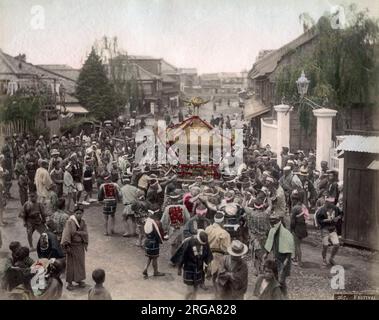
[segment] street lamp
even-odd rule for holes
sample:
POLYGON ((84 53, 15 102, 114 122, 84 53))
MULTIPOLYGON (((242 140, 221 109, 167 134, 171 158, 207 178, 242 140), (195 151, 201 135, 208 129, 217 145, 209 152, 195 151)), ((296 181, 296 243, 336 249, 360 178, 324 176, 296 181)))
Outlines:
MULTIPOLYGON (((301 74, 301 75, 296 82, 298 90, 298 92, 300 96, 300 103, 304 103, 313 109, 316 109, 324 107, 322 106, 321 106, 315 102, 307 98, 306 96, 310 82, 311 81, 307 79, 303 70, 301 74)), ((323 103, 323 105, 327 104, 328 100, 326 96, 323 103)))
MULTIPOLYGON (((307 98, 306 96, 310 82, 311 81, 306 78, 305 73, 303 69, 302 72, 300 76, 296 82, 298 93, 300 96, 300 100, 291 102, 288 103, 295 105, 299 104, 301 105, 305 105, 313 109, 313 110, 316 109, 324 107, 322 106, 321 106, 315 102, 307 98)), ((325 97, 323 104, 324 105, 328 102, 327 98, 325 97)), ((285 103, 285 97, 282 98, 282 103, 285 103)), ((286 113, 286 114, 289 112, 290 108, 289 109, 286 113)))
POLYGON ((302 98, 307 94, 308 88, 310 82, 306 77, 304 71, 304 69, 301 74, 301 75, 296 82, 298 90, 298 92, 301 98, 302 98))

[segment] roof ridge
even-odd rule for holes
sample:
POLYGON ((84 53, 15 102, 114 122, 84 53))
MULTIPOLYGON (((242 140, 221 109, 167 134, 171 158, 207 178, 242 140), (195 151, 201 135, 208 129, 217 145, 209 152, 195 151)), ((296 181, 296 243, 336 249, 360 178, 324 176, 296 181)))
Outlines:
MULTIPOLYGON (((50 70, 43 68, 38 65, 36 65, 26 61, 20 61, 32 67, 33 68, 39 69, 56 76, 64 78, 70 81, 76 82, 76 81, 72 79, 54 72, 50 70)), ((17 58, 10 55, 2 51, 1 50, 2 54, 6 57, 6 59, 12 58, 11 59, 19 61, 17 58)), ((18 71, 13 68, 13 65, 11 68, 14 73, 19 73, 18 71)))
POLYGON ((292 44, 293 44, 301 38, 307 36, 311 36, 311 38, 310 38, 306 41, 304 43, 310 40, 315 36, 317 35, 317 29, 314 28, 316 27, 313 27, 305 32, 304 32, 294 39, 285 44, 280 47, 276 49, 272 49, 272 51, 263 56, 263 57, 254 63, 253 66, 257 65, 263 62, 274 55, 279 53, 279 52, 292 44))
POLYGON ((159 76, 154 74, 140 66, 139 64, 135 63, 130 63, 133 65, 138 66, 136 67, 140 69, 144 72, 151 77, 159 79, 161 78, 159 76))
POLYGON ((9 63, 7 55, 8 56, 10 56, 1 50, 3 49, 0 49, 0 54, 3 58, 8 66, 14 73, 18 73, 18 71, 13 67, 11 63, 9 63))

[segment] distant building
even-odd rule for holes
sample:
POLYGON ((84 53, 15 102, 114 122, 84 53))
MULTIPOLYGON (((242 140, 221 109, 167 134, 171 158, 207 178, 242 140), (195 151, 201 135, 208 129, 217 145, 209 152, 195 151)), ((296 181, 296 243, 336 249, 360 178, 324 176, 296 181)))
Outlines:
MULTIPOLYGON (((55 65, 51 67, 47 65, 42 66, 34 65, 26 61, 26 54, 20 54, 15 57, 5 53, 0 48, 0 98, 4 99, 7 96, 13 95, 17 92, 21 90, 26 94, 31 91, 39 90, 42 86, 48 88, 50 93, 49 96, 50 101, 45 106, 47 114, 47 124, 51 130, 50 131, 55 133, 59 130, 59 126, 55 123, 58 115, 56 111, 63 105, 69 107, 73 107, 72 111, 80 110, 79 114, 88 113, 88 111, 79 105, 77 99, 72 95, 75 93, 76 81, 74 78, 74 69, 67 66, 64 68, 60 65, 55 65), (65 69, 66 74, 58 71, 59 70, 65 69), (69 76, 67 71, 70 70, 71 74, 69 76)), ((1 132, 3 135, 12 133, 8 127, 2 125, 1 132)))
MULTIPOLYGON (((265 50, 260 52, 257 59, 248 74, 249 86, 249 90, 254 92, 254 105, 256 105, 257 112, 252 108, 249 116, 244 118, 250 118, 266 115, 268 111, 272 111, 273 106, 281 103, 281 97, 275 97, 275 85, 277 77, 285 66, 297 63, 302 57, 312 55, 317 44, 318 34, 316 27, 305 32, 295 39, 276 50, 265 50), (262 110, 267 110, 266 114, 261 114, 262 110)), ((352 102, 344 116, 339 112, 334 122, 333 136, 348 134, 356 130, 367 131, 374 131, 379 130, 378 113, 375 109, 369 106, 361 106, 363 104, 352 102)), ((291 112, 290 117, 290 147, 292 150, 305 149, 315 149, 316 143, 314 134, 306 134, 300 124, 298 112, 291 112)), ((316 119, 312 118, 312 125, 315 129, 316 123, 316 119)))
POLYGON ((77 81, 80 73, 80 69, 76 69, 71 67, 67 65, 55 64, 39 64, 41 65, 37 65, 37 67, 53 72, 71 80, 76 81, 77 81))
POLYGON ((199 79, 196 68, 180 68, 178 69, 180 80, 180 90, 181 92, 185 92, 186 88, 191 88, 195 87, 199 85, 199 79))
POLYGON ((221 88, 221 79, 218 73, 206 73, 208 74, 203 74, 199 76, 200 81, 200 85, 204 94, 217 94, 221 88))
POLYGON ((126 57, 118 56, 112 60, 117 61, 123 59, 127 60, 129 65, 132 69, 128 77, 133 78, 137 81, 140 92, 139 98, 141 107, 138 113, 149 113, 152 109, 163 111, 162 107, 167 107, 173 111, 177 109, 179 104, 180 88, 180 75, 178 69, 163 59, 146 56, 129 55, 126 57))
MULTIPOLYGON (((255 107, 250 108, 250 114, 244 118, 253 120, 259 132, 260 118, 270 115, 275 115, 272 109, 273 106, 282 103, 275 95, 275 86, 276 78, 284 66, 296 62, 299 54, 306 55, 312 53, 317 39, 317 33, 315 29, 312 29, 276 50, 264 50, 260 51, 254 64, 248 75, 249 90, 255 94, 251 99, 252 103, 249 104, 255 107)), ((298 112, 291 112, 290 117, 290 150, 305 149, 315 149, 316 144, 315 135, 305 135, 299 121, 298 112)), ((315 126, 315 119, 313 119, 314 123, 315 126)))

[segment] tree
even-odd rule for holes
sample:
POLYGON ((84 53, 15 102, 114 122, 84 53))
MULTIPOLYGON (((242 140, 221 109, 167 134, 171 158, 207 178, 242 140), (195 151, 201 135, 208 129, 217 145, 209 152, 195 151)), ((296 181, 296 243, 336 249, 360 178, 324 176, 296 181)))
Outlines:
MULTIPOLYGON (((298 100, 296 82, 303 69, 311 81, 308 91, 308 98, 321 105, 327 97, 328 105, 338 109, 341 114, 353 104, 370 105, 376 100, 372 93, 377 92, 378 82, 378 71, 379 67, 376 50, 378 50, 379 32, 378 21, 369 17, 367 11, 357 12, 355 6, 351 5, 345 10, 350 15, 345 28, 339 29, 332 27, 331 14, 324 14, 313 28, 317 35, 313 51, 304 55, 301 49, 292 52, 295 63, 281 68, 278 72, 275 90, 276 100, 280 101, 283 96, 290 98, 294 97, 298 100)), ((299 108, 300 123, 304 129, 308 130, 312 114, 309 109, 299 108)))
POLYGON ((20 93, 15 94, 6 98, 0 106, 0 116, 1 122, 8 124, 13 124, 14 127, 20 127, 24 130, 31 130, 35 125, 40 115, 40 111, 45 103, 46 98, 40 95, 34 96, 25 96, 20 93))
POLYGON ((117 104, 121 106, 129 105, 133 111, 136 109, 139 101, 143 101, 143 89, 139 84, 138 80, 139 76, 139 69, 135 64, 131 62, 126 51, 119 48, 117 37, 110 38, 105 35, 101 40, 97 40, 94 44, 95 50, 102 60, 103 65, 106 69, 108 77, 114 89, 117 104))
POLYGON ((106 71, 98 54, 96 53, 93 47, 83 66, 77 82, 76 95, 81 105, 87 108, 94 117, 100 120, 114 119, 119 115, 120 107, 117 103, 114 90, 107 76, 106 71))

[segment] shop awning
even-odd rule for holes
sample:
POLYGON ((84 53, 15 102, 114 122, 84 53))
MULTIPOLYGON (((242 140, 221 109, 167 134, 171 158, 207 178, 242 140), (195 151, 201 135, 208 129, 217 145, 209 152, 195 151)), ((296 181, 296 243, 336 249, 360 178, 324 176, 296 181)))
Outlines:
POLYGON ((247 100, 245 104, 244 115, 245 120, 250 120, 256 117, 271 111, 271 107, 270 106, 266 106, 255 98, 250 98, 252 99, 247 100))
POLYGON ((379 137, 377 136, 365 136, 355 135, 351 135, 349 136, 345 136, 345 138, 341 144, 335 149, 338 151, 342 151, 357 152, 372 153, 379 154, 379 137))
POLYGON ((80 105, 73 105, 67 106, 66 105, 65 110, 63 106, 57 105, 57 110, 59 110, 62 112, 72 113, 75 114, 86 114, 90 112, 85 108, 80 105))

